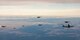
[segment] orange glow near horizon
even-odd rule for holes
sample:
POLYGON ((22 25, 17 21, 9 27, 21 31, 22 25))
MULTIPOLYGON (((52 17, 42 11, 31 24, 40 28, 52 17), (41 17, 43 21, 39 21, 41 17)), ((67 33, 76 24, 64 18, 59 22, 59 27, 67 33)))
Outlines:
POLYGON ((76 16, 74 17, 79 16, 80 16, 80 5, 78 4, 64 4, 50 3, 46 3, 38 2, 40 3, 36 2, 36 3, 31 1, 31 2, 28 3, 30 4, 25 4, 24 2, 24 5, 17 5, 19 4, 15 5, 10 5, 12 4, 6 5, 0 5, 0 16, 26 16, 30 15, 41 16, 65 16, 65 17, 69 16, 73 17, 76 16))
POLYGON ((42 16, 79 16, 80 14, 80 9, 58 9, 60 10, 56 9, 30 9, 24 8, 26 9, 18 8, 20 9, 16 8, 15 9, 13 8, 7 8, 3 9, 0 9, 0 16, 21 16, 34 15, 39 16, 37 15, 42 16))

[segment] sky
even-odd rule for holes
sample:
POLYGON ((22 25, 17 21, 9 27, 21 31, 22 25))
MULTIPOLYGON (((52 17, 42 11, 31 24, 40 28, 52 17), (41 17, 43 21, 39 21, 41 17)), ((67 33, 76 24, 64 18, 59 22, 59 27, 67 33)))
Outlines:
POLYGON ((63 16, 68 17, 66 16, 73 17, 79 17, 80 15, 80 0, 0 0, 0 16, 27 16, 31 15, 42 16, 63 16))

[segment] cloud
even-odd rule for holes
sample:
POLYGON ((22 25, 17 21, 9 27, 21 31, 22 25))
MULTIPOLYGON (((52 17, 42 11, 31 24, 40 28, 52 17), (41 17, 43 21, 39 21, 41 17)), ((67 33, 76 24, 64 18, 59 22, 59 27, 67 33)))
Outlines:
POLYGON ((17 30, 1 30, 0 33, 4 34, 8 34, 6 35, 11 34, 18 36, 24 37, 25 36, 33 36, 35 34, 32 33, 19 31, 17 30))

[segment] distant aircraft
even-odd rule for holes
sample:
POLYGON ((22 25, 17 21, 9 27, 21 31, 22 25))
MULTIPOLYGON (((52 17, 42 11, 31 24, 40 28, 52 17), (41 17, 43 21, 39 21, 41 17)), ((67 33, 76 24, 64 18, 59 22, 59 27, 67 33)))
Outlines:
POLYGON ((12 28, 15 29, 17 28, 12 28))
POLYGON ((70 21, 65 21, 65 23, 61 26, 64 27, 68 27, 66 28, 75 27, 68 22, 70 21))
POLYGON ((41 18, 39 15, 37 18, 41 18))
POLYGON ((65 23, 69 23, 69 21, 65 21, 65 23))
POLYGON ((21 26, 24 27, 24 25, 21 26))
POLYGON ((38 26, 42 26, 42 24, 38 24, 38 26))
POLYGON ((63 25, 63 27, 68 27, 66 28, 75 27, 69 24, 67 26, 63 25))
POLYGON ((5 27, 7 26, 0 26, 4 28, 5 27))

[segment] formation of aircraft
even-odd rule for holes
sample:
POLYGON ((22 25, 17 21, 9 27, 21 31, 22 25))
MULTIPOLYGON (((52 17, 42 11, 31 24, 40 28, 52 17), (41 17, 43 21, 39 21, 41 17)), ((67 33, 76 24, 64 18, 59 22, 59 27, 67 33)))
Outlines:
POLYGON ((70 28, 70 27, 75 27, 73 25, 70 25, 69 21, 65 21, 65 24, 62 25, 62 27, 70 28), (65 25, 66 24, 66 25, 65 25))
MULTIPOLYGON (((74 27, 74 26, 69 24, 70 21, 64 21, 64 24, 62 24, 62 27, 71 28, 69 27, 74 27), (65 24, 67 25, 64 25, 65 24)), ((1 25, 2 28, 4 28, 8 26, 1 25)), ((38 26, 42 26, 44 24, 38 24, 38 26)), ((41 18, 39 15, 37 18, 41 18)), ((21 26, 24 27, 24 25, 21 26)), ((15 29, 17 28, 12 28, 15 29)))

